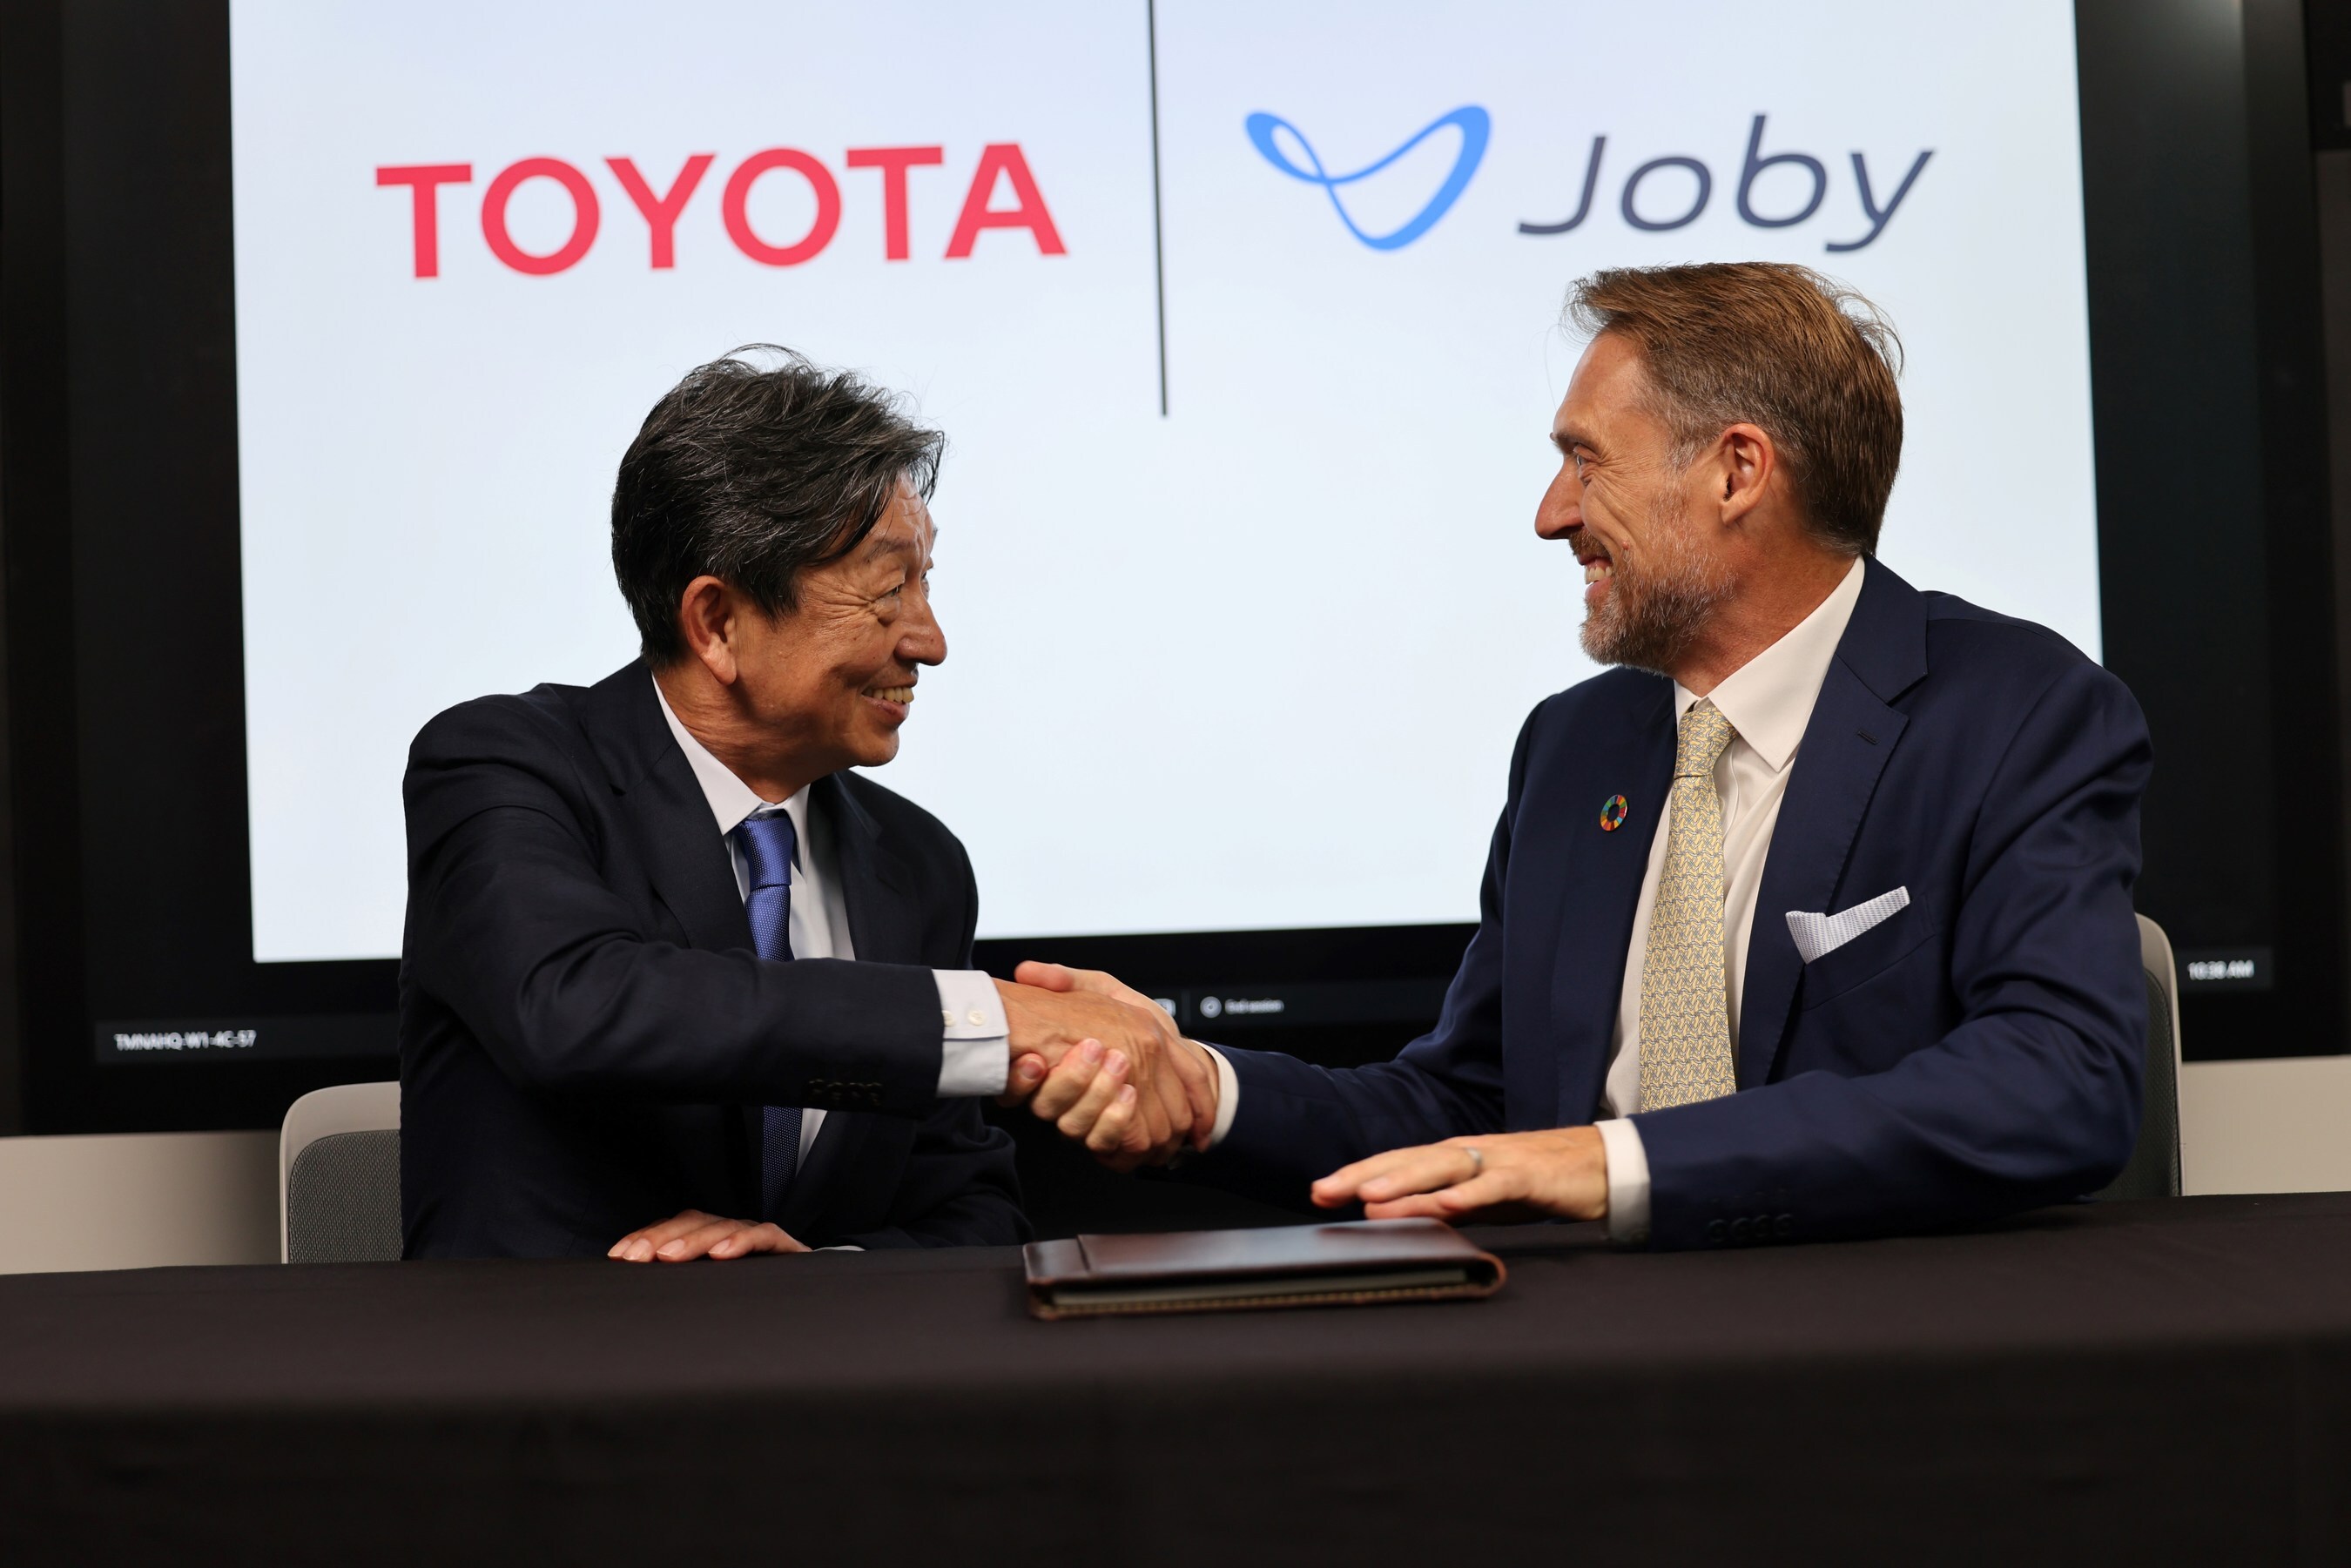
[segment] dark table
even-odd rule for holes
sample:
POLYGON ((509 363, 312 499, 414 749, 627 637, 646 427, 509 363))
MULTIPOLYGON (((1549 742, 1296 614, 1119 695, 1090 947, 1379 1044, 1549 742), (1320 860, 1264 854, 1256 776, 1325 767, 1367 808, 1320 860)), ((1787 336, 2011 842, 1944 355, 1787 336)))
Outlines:
POLYGON ((0 1279, 0 1561, 453 1563, 1301 1563, 1689 1562, 2335 1563, 2351 1561, 2351 1196, 2192 1199, 2064 1208, 1961 1235, 1672 1256, 1614 1253, 1586 1226, 1478 1231, 1510 1259, 1510 1284, 1489 1302, 1040 1324, 1024 1316, 1016 1251, 830 1255, 674 1267, 554 1262, 193 1269, 0 1279))

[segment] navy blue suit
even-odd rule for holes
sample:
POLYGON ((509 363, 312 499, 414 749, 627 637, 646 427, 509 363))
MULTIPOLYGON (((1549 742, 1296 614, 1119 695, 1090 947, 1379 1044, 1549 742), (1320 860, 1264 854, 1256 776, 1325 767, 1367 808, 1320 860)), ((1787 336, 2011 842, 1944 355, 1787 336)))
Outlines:
POLYGON ((409 844, 409 904, 400 981, 403 1201, 408 1256, 599 1256, 627 1232, 690 1207, 741 1218, 761 1212, 757 1161, 762 1105, 818 1106, 829 1113, 776 1218, 802 1242, 877 1248, 1008 1243, 1027 1239, 1008 1137, 985 1124, 976 1101, 937 1099, 943 1040, 934 968, 970 969, 977 891, 964 849, 938 821, 881 786, 849 772, 818 780, 810 804, 831 821, 856 961, 759 959, 725 839, 662 713, 647 667, 635 663, 591 688, 549 685, 460 705, 430 722, 413 743, 404 788, 409 844))
MULTIPOLYGON (((2137 1132, 2146 1011, 2131 889, 2139 866, 2137 812, 2152 755, 2142 715, 2123 684, 2052 632, 1906 583, 1874 559, 1795 758, 1763 873, 1744 981, 1736 1095, 1635 1116, 1651 1172, 1651 1245, 1670 1248, 1761 1239, 1814 1239, 1923 1228, 1995 1215, 2095 1191, 2125 1165, 2137 1132), (1907 886, 1909 907, 1807 966, 1794 946, 1785 913, 1842 909, 1907 886)), ((1581 1124, 1598 1116, 1636 903, 1676 749, 1671 683, 1655 674, 1617 669, 1544 701, 1522 728, 1482 889, 1481 919, 1434 1030, 1389 1062, 1334 1071, 1274 1054, 1229 1051, 1241 1090, 1227 1140, 1189 1169, 1199 1178, 1295 1205, 1310 1179, 1378 1151, 1463 1134, 1581 1124), (1619 831, 1600 831, 1602 802, 1622 792, 1635 807, 1619 831)))

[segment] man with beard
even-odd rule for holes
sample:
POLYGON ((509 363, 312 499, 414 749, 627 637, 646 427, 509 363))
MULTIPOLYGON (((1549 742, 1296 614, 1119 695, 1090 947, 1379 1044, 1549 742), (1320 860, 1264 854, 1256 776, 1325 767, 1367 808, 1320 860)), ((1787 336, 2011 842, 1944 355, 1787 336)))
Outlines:
MULTIPOLYGON (((1536 513, 1537 532, 1568 543, 1585 570, 1585 652, 1614 668, 1541 703, 1520 734, 1482 889, 1481 919, 1434 1030, 1389 1062, 1336 1071, 1271 1053, 1186 1045, 1219 1080, 1216 1117, 1190 1139, 1185 1175, 1271 1199, 1388 1217, 1604 1218, 1614 1239, 1666 1249, 1866 1234, 1975 1219, 2091 1193, 2125 1165, 2137 1134, 2145 1008, 2130 890, 2138 868, 2137 805, 2152 763, 2143 716, 2122 684, 2052 632, 1906 583, 1873 558, 1903 438, 1895 338, 1867 302, 1802 267, 1749 263, 1602 272, 1576 286, 1568 312, 1592 336, 1551 431, 1562 464, 1536 513)), ((1031 1103, 1114 1163, 1133 1163, 1133 1113, 1114 1073, 1066 1059, 1031 1103)), ((1108 976, 1029 964, 1023 981, 1134 998, 1108 976)))

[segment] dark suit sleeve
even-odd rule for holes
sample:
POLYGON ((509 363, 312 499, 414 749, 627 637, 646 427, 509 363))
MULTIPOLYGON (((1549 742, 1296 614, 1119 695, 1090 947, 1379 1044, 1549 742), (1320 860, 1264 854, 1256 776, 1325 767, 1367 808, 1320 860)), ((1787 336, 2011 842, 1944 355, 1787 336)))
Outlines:
POLYGON ((1284 1055, 1217 1046, 1232 1063, 1240 1091, 1235 1118, 1224 1142, 1207 1156, 1181 1167, 1185 1177, 1294 1207, 1305 1202, 1308 1183, 1344 1165, 1383 1151, 1502 1128, 1504 1098, 1500 1054, 1503 911, 1513 832, 1535 718, 1531 715, 1515 747, 1506 804, 1495 829, 1480 894, 1480 921, 1448 990, 1436 1028, 1388 1061, 1338 1071, 1284 1055))
MULTIPOLYGON (((975 1099, 934 1101, 935 1109, 921 1121, 884 1227, 841 1237, 843 1242, 872 1249, 953 1246, 1007 1245, 1026 1241, 1031 1234, 1022 1206, 1012 1143, 1008 1134, 987 1124, 975 1099)), ((957 852, 963 873, 964 914, 959 956, 948 968, 974 969, 973 945, 977 912, 977 890, 968 860, 957 852)))
POLYGON ((493 699, 453 709, 430 724, 414 743, 404 787, 410 842, 410 914, 404 960, 412 981, 451 1008, 513 1083, 538 1092, 697 1103, 802 1104, 928 1116, 935 1110, 941 1049, 935 985, 925 967, 822 960, 770 964, 747 952, 704 952, 646 937, 626 902, 604 883, 580 800, 588 788, 542 718, 517 701, 493 699))
POLYGON ((1673 1249, 1716 1243, 1764 1219, 1771 1234, 1813 1239, 1959 1222, 2074 1197, 2102 1186, 2126 1161, 2137 1134, 2147 1019, 2131 889, 2139 865, 2137 805, 2151 767, 2151 746, 2137 705, 2120 683, 2094 664, 2071 664, 2043 694, 2008 744, 1970 836, 1949 949, 1950 980, 1962 1021, 1884 1072, 1850 1078, 1812 1071, 1719 1100, 1635 1116, 1650 1167, 1652 1246, 1673 1249))

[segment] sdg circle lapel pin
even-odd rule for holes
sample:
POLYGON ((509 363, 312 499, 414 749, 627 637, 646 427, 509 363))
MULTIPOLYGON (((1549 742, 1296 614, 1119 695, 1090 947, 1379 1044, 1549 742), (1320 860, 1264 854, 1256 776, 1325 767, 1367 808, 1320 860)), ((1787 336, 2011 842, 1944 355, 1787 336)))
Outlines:
POLYGON ((1613 832, 1622 826, 1629 812, 1629 805, 1625 796, 1619 794, 1611 797, 1603 804, 1598 823, 1603 831, 1613 832))

